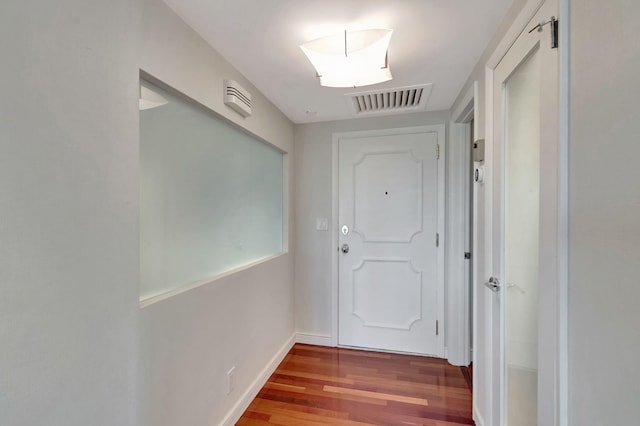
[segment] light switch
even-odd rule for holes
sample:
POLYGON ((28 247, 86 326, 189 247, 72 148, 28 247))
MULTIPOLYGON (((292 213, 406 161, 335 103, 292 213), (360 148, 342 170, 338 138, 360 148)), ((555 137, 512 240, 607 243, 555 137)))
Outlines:
POLYGON ((328 219, 326 218, 317 218, 316 221, 316 230, 321 231, 327 231, 328 229, 328 219))

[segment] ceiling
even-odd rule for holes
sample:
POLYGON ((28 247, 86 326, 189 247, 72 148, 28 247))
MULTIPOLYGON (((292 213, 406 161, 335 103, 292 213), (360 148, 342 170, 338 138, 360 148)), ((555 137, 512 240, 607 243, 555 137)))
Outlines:
POLYGON ((512 0, 229 0, 165 0, 167 4, 219 52, 295 123, 302 123, 355 118, 356 114, 349 104, 350 98, 344 94, 381 89, 385 90, 432 83, 432 88, 425 110, 445 110, 449 109, 511 4, 512 0), (313 67, 299 47, 302 43, 324 36, 368 28, 388 28, 394 31, 388 53, 393 79, 385 83, 353 89, 329 88, 320 86, 313 67))

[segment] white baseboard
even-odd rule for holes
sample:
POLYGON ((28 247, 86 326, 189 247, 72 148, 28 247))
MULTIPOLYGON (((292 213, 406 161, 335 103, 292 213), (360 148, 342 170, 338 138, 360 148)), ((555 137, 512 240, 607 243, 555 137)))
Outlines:
POLYGON ((296 338, 295 336, 296 343, 300 343, 314 345, 333 347, 337 346, 334 342, 332 337, 328 335, 324 335, 304 333, 296 333, 296 338))
POLYGON ((472 416, 476 426, 484 426, 485 424, 483 417, 481 416, 480 415, 474 405, 473 409, 473 413, 472 416))
POLYGON ((295 332, 284 344, 243 394, 223 420, 219 424, 219 426, 233 426, 237 422, 253 400, 293 346, 296 340, 295 332))

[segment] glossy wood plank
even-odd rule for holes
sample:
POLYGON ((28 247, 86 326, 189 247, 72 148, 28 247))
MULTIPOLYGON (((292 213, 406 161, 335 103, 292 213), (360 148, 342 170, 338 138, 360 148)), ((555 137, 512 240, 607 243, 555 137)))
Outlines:
POLYGON ((426 399, 410 397, 385 393, 377 391, 370 391, 348 388, 343 388, 331 386, 324 386, 322 391, 351 395, 362 396, 389 401, 396 401, 410 403, 410 404, 429 405, 428 401, 426 399))
POLYGON ((237 425, 324 426, 329 425, 352 426, 395 425, 450 426, 473 425, 471 413, 471 370, 450 365, 444 360, 425 357, 296 344, 291 350, 240 419, 237 425))

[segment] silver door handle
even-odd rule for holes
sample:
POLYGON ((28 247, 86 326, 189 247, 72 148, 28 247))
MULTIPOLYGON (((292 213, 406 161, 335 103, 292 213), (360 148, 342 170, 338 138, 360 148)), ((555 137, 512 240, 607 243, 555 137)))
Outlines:
POLYGON ((350 249, 348 244, 343 244, 341 247, 341 249, 342 253, 346 254, 350 251, 348 250, 350 249))
POLYGON ((501 286, 499 281, 498 278, 492 277, 490 277, 488 282, 485 282, 484 285, 491 290, 491 291, 496 292, 500 291, 501 286))
POLYGON ((522 287, 516 284, 510 283, 508 281, 506 286, 508 290, 509 289, 512 288, 517 290, 521 293, 524 294, 527 292, 522 287))

